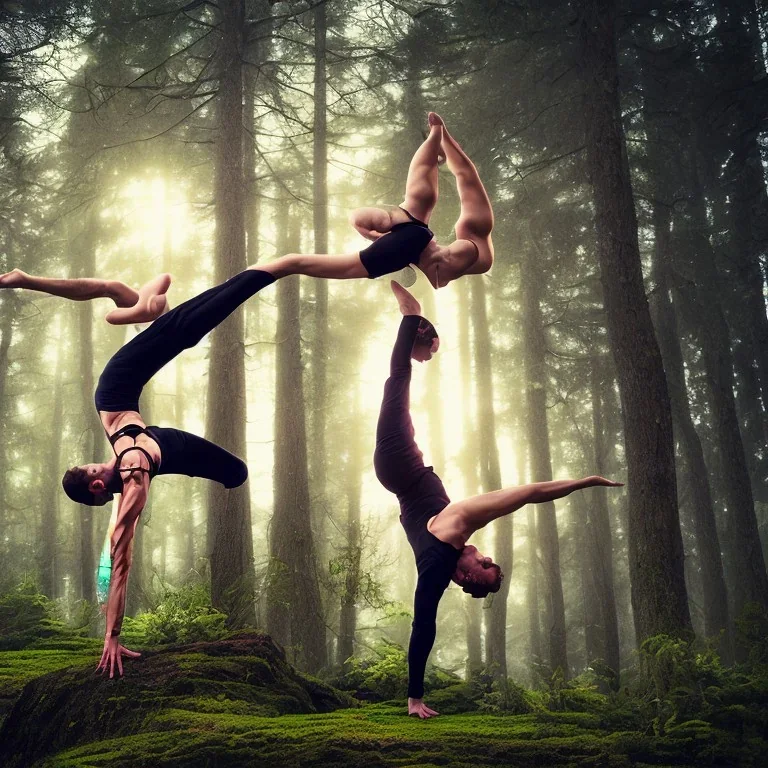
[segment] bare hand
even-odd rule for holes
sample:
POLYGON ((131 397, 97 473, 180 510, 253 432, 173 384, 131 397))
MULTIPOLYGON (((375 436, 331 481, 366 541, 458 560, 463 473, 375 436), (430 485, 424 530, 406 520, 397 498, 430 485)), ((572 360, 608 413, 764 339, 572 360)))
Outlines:
POLYGON ((101 671, 102 674, 109 669, 109 675, 110 679, 114 677, 115 668, 116 666, 120 677, 123 673, 122 657, 137 658, 142 655, 137 652, 131 651, 119 644, 119 637, 106 636, 102 656, 96 671, 101 671))
POLYGON ((612 481, 600 476, 590 476, 585 479, 588 487, 595 486, 618 487, 623 487, 624 483, 612 481))
POLYGON ((414 298, 410 292, 395 281, 393 279, 390 283, 392 289, 398 301, 401 313, 405 316, 412 315, 421 315, 421 308, 419 302, 414 298))
POLYGON ((429 708, 423 701, 423 699, 418 698, 408 698, 408 712, 409 716, 416 715, 421 719, 426 719, 439 715, 439 713, 429 708))

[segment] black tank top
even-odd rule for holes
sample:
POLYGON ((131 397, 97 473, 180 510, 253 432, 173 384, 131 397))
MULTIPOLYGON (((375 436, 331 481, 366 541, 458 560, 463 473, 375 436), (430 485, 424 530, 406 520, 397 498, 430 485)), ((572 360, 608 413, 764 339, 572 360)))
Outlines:
POLYGON ((110 443, 114 449, 115 443, 122 437, 130 437, 134 439, 134 445, 127 448, 117 455, 116 462, 117 472, 131 472, 136 471, 148 473, 150 480, 158 474, 159 467, 151 455, 142 447, 136 444, 136 438, 141 434, 146 434, 153 439, 151 434, 145 428, 135 424, 127 424, 108 437, 110 443), (136 450, 143 452, 149 463, 149 468, 147 469, 140 466, 130 467, 121 467, 120 463, 125 454, 136 450))

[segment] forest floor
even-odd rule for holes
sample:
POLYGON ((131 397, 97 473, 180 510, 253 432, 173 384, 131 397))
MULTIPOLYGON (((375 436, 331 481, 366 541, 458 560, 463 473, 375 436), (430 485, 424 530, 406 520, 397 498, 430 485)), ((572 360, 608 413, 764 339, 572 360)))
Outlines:
MULTIPOLYGON (((196 768, 234 766, 304 767, 451 766, 462 768, 489 766, 755 766, 765 765, 768 743, 761 722, 745 729, 745 714, 718 722, 695 720, 642 729, 624 727, 608 713, 538 710, 522 715, 466 711, 422 721, 406 717, 404 701, 362 705, 319 681, 299 675, 287 665, 266 636, 252 635, 241 640, 194 644, 158 651, 149 650, 139 662, 128 661, 125 678, 110 681, 93 674, 102 643, 84 638, 55 648, 43 642, 33 649, 0 652, 0 764, 7 766, 37 766, 134 768, 138 766, 187 766, 196 768)), ((451 710, 448 691, 438 691, 434 700, 451 710)))

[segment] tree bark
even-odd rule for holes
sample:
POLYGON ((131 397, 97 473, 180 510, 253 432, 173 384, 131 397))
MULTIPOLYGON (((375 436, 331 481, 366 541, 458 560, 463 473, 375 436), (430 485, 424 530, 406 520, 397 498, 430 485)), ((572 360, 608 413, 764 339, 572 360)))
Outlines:
MULTIPOLYGON (((215 147, 216 157, 214 187, 216 225, 214 280, 219 283, 245 269, 245 206, 243 156, 243 80, 242 67, 244 12, 243 0, 223 0, 218 4, 221 19, 218 55, 219 86, 217 110, 218 130, 215 147)), ((237 488, 227 490, 217 483, 210 483, 208 495, 208 546, 211 569, 211 592, 213 605, 229 614, 232 625, 255 622, 253 550, 248 482, 237 488)), ((238 309, 211 334, 206 434, 208 438, 238 456, 246 458, 246 420, 244 348, 244 327, 242 310, 238 309)))
MULTIPOLYGON (((731 601, 731 618, 738 618, 748 603, 755 603, 768 608, 768 584, 747 463, 739 425, 733 388, 734 373, 729 331, 721 303, 722 280, 715 263, 715 256, 707 234, 709 230, 704 196, 695 155, 687 163, 689 197, 686 217, 682 223, 684 237, 681 242, 687 243, 691 253, 690 268, 695 274, 695 281, 678 282, 677 289, 683 321, 693 332, 702 351, 702 360, 706 374, 714 435, 719 459, 719 486, 727 510, 723 544, 726 555, 724 565, 731 601)), ((745 649, 737 649, 737 654, 742 656, 745 649)))
MULTIPOLYGON (((310 455, 311 473, 318 512, 315 516, 316 528, 322 542, 326 506, 327 464, 326 436, 328 333, 328 281, 316 279, 313 283, 315 296, 314 333, 311 351, 312 367, 312 392, 311 431, 312 449, 310 455)), ((314 6, 314 107, 313 130, 313 213, 314 253, 328 253, 327 130, 327 75, 326 68, 327 6, 325 2, 314 6)))
MULTIPOLYGON (((613 674, 610 686, 618 690, 620 670, 620 650, 613 567, 613 545, 608 502, 605 489, 595 487, 591 492, 591 502, 588 513, 589 531, 589 552, 592 563, 591 568, 599 610, 600 625, 602 632, 602 650, 601 657, 613 674)), ((594 467, 597 474, 603 476, 608 471, 606 430, 604 423, 604 406, 601 394, 604 387, 603 379, 605 372, 600 360, 593 357, 590 382, 593 422, 594 452, 594 467)))
MULTIPOLYGON (((488 324, 485 285, 482 278, 475 278, 471 282, 472 298, 471 311, 474 336, 475 367, 477 383, 477 419, 480 450, 479 454, 481 486, 484 492, 501 489, 501 477, 493 402, 493 390, 491 352, 491 342, 488 324)), ((506 576, 486 613, 486 666, 494 676, 502 680, 507 679, 506 644, 506 607, 513 562, 512 535, 513 537, 512 516, 508 515, 495 522, 495 559, 506 576)))
MULTIPOLYGON (((319 589, 312 532, 301 352, 300 285, 298 275, 278 280, 277 291, 278 317, 276 337, 277 348, 276 373, 274 496, 274 512, 270 527, 270 573, 267 602, 267 628, 274 638, 288 648, 295 662, 308 671, 315 672, 326 666, 325 626, 319 589)), ((287 215, 284 211, 279 218, 278 232, 287 232, 287 240, 282 243, 284 252, 295 251, 299 240, 297 220, 286 221, 287 215)))
MULTIPOLYGON (((459 359, 461 391, 462 432, 464 440, 459 459, 467 495, 476 495, 480 489, 478 473, 478 454, 474 449, 475 419, 473 415, 472 370, 473 370, 470 337, 470 310, 469 281, 459 281, 456 286, 459 293, 459 359)), ((470 599, 464 602, 465 632, 467 648, 466 675, 469 680, 481 673, 483 665, 482 640, 482 606, 479 600, 470 599)))
POLYGON ((689 636, 692 631, 684 577, 682 536, 680 531, 669 397, 659 348, 655 338, 644 288, 637 234, 637 228, 619 100, 617 65, 615 0, 582 0, 579 4, 580 63, 585 87, 585 106, 587 165, 594 196, 599 259, 609 338, 616 365, 622 404, 629 486, 629 561, 634 619, 638 641, 663 632, 675 637, 689 636))
MULTIPOLYGON (((58 532, 59 502, 61 490, 60 480, 61 448, 61 437, 63 429, 63 362, 65 355, 63 348, 64 340, 60 333, 57 342, 57 351, 53 385, 53 398, 47 461, 47 471, 50 482, 45 484, 41 504, 40 555, 40 577, 41 591, 54 600, 59 594, 58 532)), ((61 325, 63 321, 61 315, 56 315, 52 325, 61 325)))
POLYGON ((348 511, 346 536, 347 542, 346 572, 340 611, 339 648, 338 659, 340 666, 353 656, 357 621, 357 603, 360 587, 360 566, 362 550, 360 536, 360 523, 363 467, 362 458, 365 454, 365 448, 360 429, 361 415, 359 387, 356 391, 355 404, 352 413, 352 425, 350 437, 350 450, 348 455, 346 479, 348 511))
POLYGON ((727 662, 732 659, 732 652, 727 592, 723 570, 721 551, 708 472, 700 439, 697 433, 689 407, 682 350, 680 344, 676 311, 671 298, 672 279, 670 274, 672 246, 670 236, 671 207, 656 199, 654 203, 654 223, 655 239, 653 269, 655 291, 652 303, 655 325, 668 382, 674 426, 678 435, 687 485, 691 495, 691 512, 700 564, 703 596, 704 631, 707 638, 723 637, 720 647, 721 657, 727 662))
MULTIPOLYGON (((77 309, 79 350, 78 368, 80 372, 81 398, 84 428, 82 432, 81 455, 84 455, 86 463, 97 462, 102 458, 96 449, 98 436, 102 434, 103 430, 94 408, 93 400, 95 388, 93 370, 94 351, 93 346, 93 311, 91 302, 86 301, 80 303, 77 309)), ((93 536, 93 507, 86 505, 79 505, 79 597, 96 603, 95 568, 96 570, 93 536)), ((96 274, 95 253, 97 238, 96 211, 90 210, 87 214, 87 222, 85 231, 82 236, 80 276, 91 276, 96 274)))
MULTIPOLYGON (((545 355, 546 347, 540 303, 541 275, 533 259, 532 251, 528 249, 522 255, 521 276, 523 342, 526 382, 527 426, 532 482, 552 481, 552 471, 547 416, 545 355)), ((567 656, 565 614, 556 516, 554 502, 537 505, 537 530, 546 609, 546 624, 548 636, 548 657, 552 673, 559 669, 567 679, 569 672, 567 656)))

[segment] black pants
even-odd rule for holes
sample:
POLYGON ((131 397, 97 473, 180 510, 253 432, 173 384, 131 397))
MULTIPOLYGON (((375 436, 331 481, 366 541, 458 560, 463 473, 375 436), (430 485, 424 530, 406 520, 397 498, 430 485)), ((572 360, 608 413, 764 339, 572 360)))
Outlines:
POLYGON ((100 378, 95 394, 96 410, 109 412, 138 410, 139 398, 144 385, 164 366, 184 350, 193 347, 207 334, 227 318, 237 307, 264 287, 275 281, 272 275, 258 270, 247 270, 208 290, 174 308, 154 321, 149 327, 121 348, 108 362, 100 378))
MULTIPOLYGON (((256 270, 246 270, 227 281, 181 304, 156 320, 145 330, 120 349, 108 362, 99 380, 95 395, 96 408, 101 412, 138 411, 141 391, 154 374, 185 349, 191 348, 232 313, 238 306, 275 280, 267 273, 256 270)), ((181 430, 153 427, 147 428, 162 450, 159 474, 181 474, 214 480, 229 488, 241 485, 247 477, 247 467, 241 459, 211 442, 181 430)))
POLYGON ((418 264, 420 255, 433 238, 433 233, 421 222, 410 221, 398 224, 365 249, 360 252, 360 258, 370 278, 374 278, 399 271, 410 264, 418 264))

